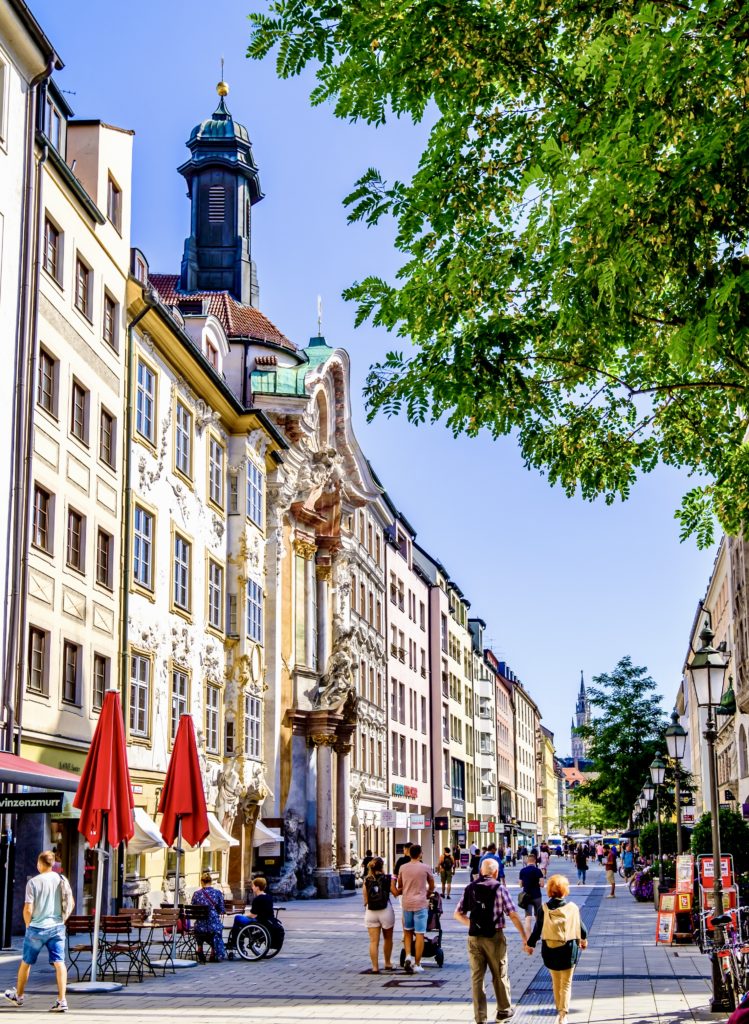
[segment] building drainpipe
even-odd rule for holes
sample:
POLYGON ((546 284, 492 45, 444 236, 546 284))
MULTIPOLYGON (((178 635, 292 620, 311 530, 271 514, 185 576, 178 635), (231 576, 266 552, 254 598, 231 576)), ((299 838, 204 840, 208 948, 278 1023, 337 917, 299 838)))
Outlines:
MULTIPOLYGON (((21 242, 21 279, 19 291, 19 318, 16 342, 17 357, 13 417, 13 470, 10 509, 12 520, 12 534, 6 572, 13 580, 10 597, 6 660, 3 669, 3 710, 5 721, 3 746, 6 751, 20 752, 22 712, 21 692, 23 645, 20 637, 25 637, 28 582, 28 546, 32 447, 34 421, 33 386, 36 370, 36 343, 38 316, 40 226, 42 210, 42 168, 47 156, 47 145, 43 146, 39 160, 34 164, 40 86, 51 76, 57 64, 57 58, 51 54, 44 70, 29 83, 26 104, 25 126, 27 143, 24 172, 23 228, 21 242), (37 198, 36 209, 33 204, 35 192, 37 198)), ((0 943, 4 949, 9 948, 12 922, 15 855, 15 816, 3 815, 0 857, 0 943)))
MULTIPOLYGON (((157 303, 153 289, 149 286, 142 295, 146 306, 126 325, 127 357, 125 391, 125 428, 123 432, 123 465, 121 559, 122 567, 120 593, 120 691, 124 722, 127 736, 128 708, 128 634, 129 600, 132 567, 131 536, 131 508, 132 502, 131 469, 132 460, 131 453, 134 365, 134 328, 157 303)), ((124 844, 119 844, 117 861, 116 910, 122 907, 125 864, 124 844)))

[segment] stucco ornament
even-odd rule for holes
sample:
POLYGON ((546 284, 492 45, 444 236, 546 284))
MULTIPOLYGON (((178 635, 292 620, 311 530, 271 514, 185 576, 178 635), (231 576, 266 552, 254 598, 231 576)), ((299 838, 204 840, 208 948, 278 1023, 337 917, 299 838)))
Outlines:
POLYGON ((217 793, 215 807, 215 812, 217 817, 225 830, 231 834, 239 803, 242 787, 241 779, 236 764, 236 757, 226 758, 224 764, 217 777, 217 793))
POLYGON ((314 701, 315 708, 332 710, 340 708, 355 688, 353 668, 354 662, 351 645, 353 629, 348 629, 340 632, 334 640, 331 654, 329 660, 327 670, 321 679, 314 701))
POLYGON ((205 428, 209 426, 217 426, 220 422, 220 415, 206 404, 202 399, 198 399, 195 404, 195 431, 197 436, 201 436, 205 428))

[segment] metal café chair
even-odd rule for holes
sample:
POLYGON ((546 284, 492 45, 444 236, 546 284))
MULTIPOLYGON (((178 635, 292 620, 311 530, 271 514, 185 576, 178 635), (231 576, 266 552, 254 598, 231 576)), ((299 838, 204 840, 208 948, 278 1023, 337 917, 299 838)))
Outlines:
POLYGON ((171 906, 167 908, 154 909, 150 921, 150 931, 147 942, 146 955, 153 971, 157 967, 162 968, 165 975, 167 968, 171 965, 172 973, 176 973, 173 955, 173 936, 179 916, 179 911, 171 906), (153 951, 157 955, 152 955, 153 951))
POLYGON ((207 922, 209 915, 209 908, 201 905, 179 904, 185 926, 184 930, 178 937, 179 954, 185 958, 199 959, 198 952, 198 943, 196 937, 196 930, 206 932, 206 928, 201 929, 200 925, 207 922))
POLYGON ((93 925, 93 917, 86 915, 71 915, 66 922, 67 953, 70 970, 76 970, 76 981, 84 980, 90 975, 91 965, 91 958, 93 951, 92 939, 93 925), (80 960, 88 953, 88 959, 82 976, 80 960))
POLYGON ((114 979, 119 974, 126 974, 125 984, 129 983, 130 977, 134 972, 139 981, 143 981, 143 971, 145 964, 144 945, 140 938, 134 938, 132 934, 132 922, 128 916, 110 915, 101 917, 101 939, 103 950, 102 979, 110 969, 114 979), (127 971, 119 970, 117 962, 123 958, 127 963, 127 971))

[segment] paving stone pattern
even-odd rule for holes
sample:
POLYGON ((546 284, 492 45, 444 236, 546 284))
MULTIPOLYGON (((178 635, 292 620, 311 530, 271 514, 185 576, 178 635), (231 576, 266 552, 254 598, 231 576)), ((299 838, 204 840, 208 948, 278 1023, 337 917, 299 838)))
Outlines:
MULTIPOLYGON (((153 1024, 169 1021, 209 1024, 240 1021, 250 1024, 290 1024, 296 1020, 351 1024, 366 1021, 375 1024, 470 1024, 473 1020, 466 949, 466 930, 451 917, 467 875, 462 872, 443 916, 445 968, 425 960, 425 974, 408 977, 401 971, 375 976, 363 973, 369 965, 368 941, 359 894, 345 899, 287 904, 282 917, 288 934, 281 954, 273 960, 248 963, 237 961, 196 967, 128 986, 115 994, 86 996, 70 993, 70 1016, 94 1024, 123 1020, 131 1024, 153 1024)), ((655 916, 652 905, 637 904, 622 885, 615 900, 603 899, 606 889, 603 869, 594 868, 588 873, 589 885, 571 888, 590 929, 590 945, 582 956, 574 987, 569 1024, 674 1024, 696 1020, 725 1020, 707 1012, 709 993, 709 962, 693 947, 667 948, 654 946, 655 916)), ((555 1018, 549 978, 537 950, 531 958, 522 952, 520 938, 511 924, 508 930, 510 970, 516 1024, 553 1024, 555 1018)), ((40 963, 33 969, 24 1009, 0 1005, 0 1013, 15 1013, 32 1022, 51 1019, 46 1014, 55 994, 51 968, 40 963)), ((13 952, 0 954, 0 988, 14 983, 20 952, 20 939, 13 952)), ((555 859, 553 869, 573 877, 572 865, 555 859)), ((517 894, 517 869, 509 870, 510 891, 517 894)), ((397 922, 394 959, 397 963, 402 931, 397 922)))

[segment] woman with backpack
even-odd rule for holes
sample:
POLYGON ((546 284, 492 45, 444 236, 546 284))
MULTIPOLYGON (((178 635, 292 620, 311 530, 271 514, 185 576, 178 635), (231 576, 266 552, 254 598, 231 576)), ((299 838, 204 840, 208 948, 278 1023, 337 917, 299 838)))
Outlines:
POLYGON ((451 898, 450 894, 451 890, 452 878, 455 871, 455 861, 451 852, 450 847, 445 847, 443 854, 439 857, 438 867, 441 883, 441 894, 443 898, 447 899, 451 898))
POLYGON ((569 894, 569 883, 563 875, 553 875, 547 880, 546 888, 549 899, 537 915, 534 929, 527 942, 529 956, 540 939, 542 944, 542 961, 550 971, 555 1004, 558 1013, 557 1024, 565 1024, 568 1015, 573 974, 581 949, 587 948, 587 931, 581 919, 578 905, 573 902, 567 902, 566 898, 569 894))
POLYGON ((370 938, 369 949, 372 966, 371 973, 379 974, 379 953, 380 931, 383 937, 384 970, 389 971, 395 970, 391 962, 395 919, 394 910, 389 897, 397 895, 394 881, 389 874, 384 873, 384 863, 382 857, 374 857, 369 863, 362 890, 365 912, 365 924, 368 929, 370 938))

